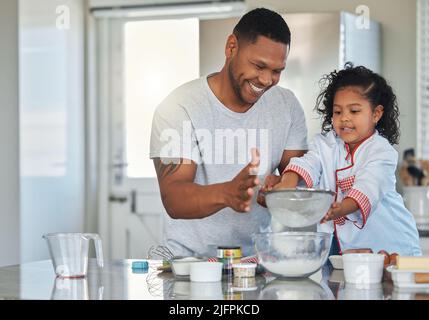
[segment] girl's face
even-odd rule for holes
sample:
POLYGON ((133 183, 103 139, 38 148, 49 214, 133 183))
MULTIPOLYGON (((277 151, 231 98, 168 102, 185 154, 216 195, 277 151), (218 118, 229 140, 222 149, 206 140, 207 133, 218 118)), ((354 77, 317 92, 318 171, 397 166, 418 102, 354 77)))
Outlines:
POLYGON ((353 86, 349 86, 338 90, 335 95, 333 105, 333 127, 338 136, 346 143, 347 143, 352 151, 360 142, 373 134, 377 123, 383 115, 383 106, 380 105, 373 108, 370 103, 362 94, 361 88, 353 86))

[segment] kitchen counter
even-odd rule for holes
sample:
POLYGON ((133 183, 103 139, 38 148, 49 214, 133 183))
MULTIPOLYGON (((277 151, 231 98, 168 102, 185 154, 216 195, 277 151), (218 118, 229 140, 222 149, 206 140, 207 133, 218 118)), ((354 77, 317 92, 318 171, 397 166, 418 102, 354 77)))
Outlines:
POLYGON ((118 260, 106 261, 103 269, 98 268, 95 259, 90 259, 87 278, 83 279, 62 279, 56 278, 50 260, 40 261, 13 266, 0 267, 0 299, 52 299, 131 300, 137 299, 146 300, 152 299, 163 300, 181 300, 194 299, 207 300, 211 299, 220 300, 224 299, 229 300, 267 299, 272 300, 284 299, 331 300, 354 300, 429 299, 429 289, 417 291, 399 290, 390 282, 384 282, 378 285, 362 288, 344 283, 344 276, 342 270, 333 270, 326 265, 318 272, 308 279, 290 281, 276 278, 268 275, 257 275, 253 284, 247 284, 255 288, 246 288, 246 284, 234 282, 234 278, 224 275, 222 282, 212 283, 199 283, 186 280, 177 280, 171 272, 160 272, 155 268, 160 265, 160 261, 150 260, 148 272, 140 273, 131 269, 131 265, 134 260, 118 260))

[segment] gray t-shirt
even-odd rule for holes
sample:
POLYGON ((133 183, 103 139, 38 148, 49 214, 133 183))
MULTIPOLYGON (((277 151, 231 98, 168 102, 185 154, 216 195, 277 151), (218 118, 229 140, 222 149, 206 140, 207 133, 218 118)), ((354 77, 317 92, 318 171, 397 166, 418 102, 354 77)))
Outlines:
MULTIPOLYGON (((297 99, 291 91, 277 86, 270 89, 245 113, 238 113, 230 110, 219 101, 208 85, 207 78, 203 77, 185 84, 173 91, 157 108, 153 119, 151 136, 150 157, 191 159, 197 163, 195 183, 203 185, 225 182, 233 179, 251 160, 251 147, 259 147, 261 158, 259 175, 262 184, 265 176, 274 172, 279 164, 284 150, 307 150, 307 132, 304 113, 297 99)), ((175 255, 186 255, 215 256, 217 246, 241 246, 244 256, 254 254, 252 238, 253 233, 270 231, 270 216, 267 210, 256 203, 256 191, 250 213, 238 213, 227 207, 210 216, 202 219, 172 219, 166 213, 164 219, 164 244, 170 248, 175 255)))

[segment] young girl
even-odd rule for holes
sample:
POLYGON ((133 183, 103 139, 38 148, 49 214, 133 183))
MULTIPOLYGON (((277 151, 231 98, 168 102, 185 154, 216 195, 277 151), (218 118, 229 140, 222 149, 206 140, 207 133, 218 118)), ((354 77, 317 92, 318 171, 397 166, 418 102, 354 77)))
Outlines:
POLYGON ((405 207, 402 199, 395 189, 395 172, 399 155, 391 145, 399 143, 399 115, 396 98, 391 88, 381 76, 361 66, 355 67, 347 63, 344 70, 332 72, 322 78, 324 87, 317 100, 316 109, 323 119, 322 133, 316 136, 307 154, 299 158, 293 158, 282 174, 281 182, 274 187, 295 188, 302 178, 308 187, 336 190, 336 198, 329 211, 318 225, 318 231, 334 233, 338 242, 340 252, 351 248, 370 248, 375 252, 384 250, 390 253, 396 252, 402 255, 421 255, 418 233, 413 216, 405 207))

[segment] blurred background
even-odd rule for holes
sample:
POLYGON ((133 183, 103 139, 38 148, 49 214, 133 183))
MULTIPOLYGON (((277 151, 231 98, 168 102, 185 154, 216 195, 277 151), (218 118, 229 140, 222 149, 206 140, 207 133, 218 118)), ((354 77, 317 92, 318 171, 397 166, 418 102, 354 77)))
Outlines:
POLYGON ((289 25, 292 35, 291 51, 280 85, 292 89, 304 107, 310 138, 321 129, 313 109, 319 90, 318 81, 323 74, 342 67, 347 60, 366 66, 381 74, 390 82, 398 97, 402 135, 399 146, 398 190, 404 194, 407 205, 416 217, 424 246, 428 243, 429 212, 426 161, 429 157, 429 86, 428 52, 429 0, 273 0, 269 1, 113 0, 0 0, 0 143, 2 150, 0 161, 0 266, 34 261, 49 258, 47 248, 41 236, 49 232, 97 232, 102 237, 106 258, 144 258, 150 246, 161 242, 163 210, 152 162, 148 157, 150 129, 153 112, 157 105, 169 92, 182 83, 220 70, 224 62, 224 47, 226 39, 242 14, 255 7, 266 7, 280 12, 289 25))

